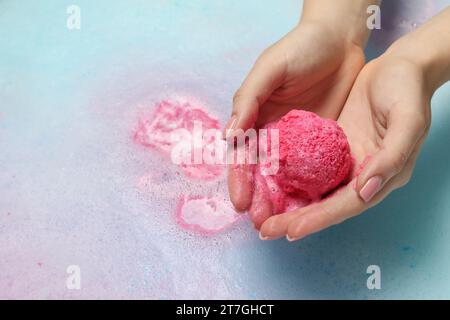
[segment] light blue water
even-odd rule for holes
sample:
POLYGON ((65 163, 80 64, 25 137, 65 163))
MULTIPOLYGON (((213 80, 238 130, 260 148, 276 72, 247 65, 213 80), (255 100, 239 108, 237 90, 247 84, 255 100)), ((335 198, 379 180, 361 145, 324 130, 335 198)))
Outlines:
MULTIPOLYGON (((9 298, 286 298, 450 298, 450 189, 449 152, 450 85, 442 86, 433 99, 433 126, 418 162, 414 177, 408 186, 396 192, 380 205, 357 218, 293 244, 284 241, 260 242, 248 223, 243 223, 224 234, 203 238, 181 231, 173 220, 174 201, 180 193, 191 190, 224 189, 223 183, 206 185, 179 179, 160 156, 136 146, 129 138, 138 107, 165 98, 193 96, 224 122, 229 113, 231 97, 259 53, 296 24, 302 3, 293 0, 273 1, 177 1, 173 0, 131 1, 0 1, 0 298, 9 298), (161 172, 174 185, 164 197, 154 189, 162 188, 159 184, 146 193, 135 190, 136 180, 150 172, 161 172), (366 267, 372 264, 380 265, 382 274, 382 290, 371 291, 366 288, 366 267), (74 291, 66 289, 66 267, 79 264, 82 274, 82 290, 74 291), (66 7, 76 3, 81 9, 81 30, 68 30, 66 7)), ((378 33, 369 45, 368 57, 376 56, 384 44, 378 33)), ((409 8, 404 21, 422 20, 417 12, 409 8)), ((433 11, 443 6, 436 3, 433 11)), ((387 31, 401 32, 393 27, 387 31)))

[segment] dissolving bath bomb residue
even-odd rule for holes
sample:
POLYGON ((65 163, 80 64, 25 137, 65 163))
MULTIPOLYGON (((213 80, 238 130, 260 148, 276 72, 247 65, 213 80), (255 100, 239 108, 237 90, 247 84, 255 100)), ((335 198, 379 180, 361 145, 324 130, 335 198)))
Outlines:
POLYGON ((320 199, 325 195, 346 181, 351 172, 353 165, 353 160, 347 139, 343 131, 338 125, 336 121, 321 118, 314 113, 300 110, 292 110, 278 121, 267 124, 266 129, 279 129, 279 171, 274 175, 265 175, 265 164, 258 164, 254 171, 255 190, 250 211, 255 226, 259 226, 268 216, 298 209, 320 199))
POLYGON ((338 125, 336 121, 321 118, 314 113, 300 110, 293 110, 281 118, 277 124, 280 140, 280 168, 276 178, 277 182, 287 193, 305 196, 312 200, 317 200, 323 195, 335 188, 347 178, 352 167, 352 157, 347 139, 343 131, 338 125))
POLYGON ((176 214, 176 217, 179 224, 185 228, 199 233, 206 234, 217 233, 229 227, 242 216, 234 211, 230 202, 217 197, 183 197, 180 201, 176 214))
MULTIPOLYGON (((184 129, 192 134, 194 129, 194 122, 200 123, 204 131, 211 129, 220 130, 220 125, 218 119, 211 116, 202 108, 193 106, 188 102, 182 103, 163 100, 156 105, 154 110, 150 113, 141 114, 137 127, 134 133, 134 140, 141 145, 154 148, 169 156, 175 144, 172 139, 175 132, 179 129, 184 129)), ((224 165, 202 163, 197 165, 193 161, 180 163, 180 167, 187 176, 200 179, 213 179, 221 175, 224 169, 224 165)), ((205 137, 198 147, 201 148, 200 152, 214 145, 214 137, 205 137)), ((194 148, 194 144, 190 140, 185 142, 194 148)), ((192 153, 196 152, 192 149, 192 153)))
MULTIPOLYGON (((191 140, 183 140, 174 142, 173 137, 176 130, 183 129, 192 134, 195 129, 195 123, 201 123, 202 130, 214 129, 218 131, 221 137, 219 121, 205 110, 194 106, 188 102, 182 103, 164 100, 156 104, 154 109, 149 112, 145 112, 140 115, 133 137, 134 141, 141 145, 158 151, 170 158, 171 153, 176 144, 183 143, 194 146, 191 140)), ((216 194, 212 196, 200 196, 197 189, 195 197, 189 194, 179 194, 180 201, 175 211, 176 222, 185 230, 204 235, 211 235, 225 230, 238 221, 241 216, 235 212, 231 203, 222 198, 228 195, 216 194)), ((169 201, 173 198, 173 193, 180 189, 173 184, 179 183, 178 179, 169 180, 154 172, 143 175, 136 185, 142 192, 156 192, 160 194, 159 198, 169 201)), ((218 183, 223 182, 223 175, 224 165, 203 163, 195 164, 182 162, 179 166, 187 177, 208 181, 214 180, 218 183)), ((199 148, 206 151, 216 142, 215 138, 203 136, 199 148)), ((169 160, 160 165, 168 166, 176 165, 169 160)), ((206 195, 211 193, 206 186, 203 191, 206 195)), ((223 149, 227 148, 225 142, 220 139, 223 149)))

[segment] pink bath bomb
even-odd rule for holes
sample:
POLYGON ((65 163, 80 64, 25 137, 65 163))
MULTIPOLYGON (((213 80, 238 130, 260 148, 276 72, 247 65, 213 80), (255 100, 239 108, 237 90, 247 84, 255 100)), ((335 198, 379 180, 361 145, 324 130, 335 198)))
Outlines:
POLYGON ((311 112, 299 110, 292 110, 280 119, 276 126, 279 131, 279 170, 275 177, 278 183, 286 193, 293 194, 313 200, 318 200, 322 196, 336 187, 348 177, 353 163, 349 144, 345 134, 335 121, 322 118, 311 112))

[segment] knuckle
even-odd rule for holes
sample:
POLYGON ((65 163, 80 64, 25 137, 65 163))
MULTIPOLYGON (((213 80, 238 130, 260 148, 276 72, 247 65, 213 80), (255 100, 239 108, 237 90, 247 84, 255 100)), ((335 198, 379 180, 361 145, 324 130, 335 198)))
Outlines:
POLYGON ((263 54, 259 57, 258 57, 254 64, 253 69, 253 70, 260 69, 267 65, 269 60, 266 58, 266 54, 263 54))
POLYGON ((405 165, 408 158, 408 155, 403 151, 399 151, 395 156, 394 155, 390 161, 391 165, 391 166, 395 174, 396 174, 400 173, 403 169, 405 165))
POLYGON ((400 174, 394 178, 392 186, 393 191, 394 190, 399 189, 405 187, 410 181, 412 176, 412 172, 408 171, 400 174))
POLYGON ((265 48, 264 50, 257 59, 257 61, 264 61, 270 57, 270 56, 274 51, 274 47, 272 46, 265 48))
POLYGON ((330 226, 333 225, 341 223, 345 219, 339 215, 339 212, 335 209, 333 209, 324 204, 321 204, 317 206, 318 212, 323 218, 325 222, 326 220, 326 225, 330 226))
POLYGON ((412 172, 409 172, 405 174, 402 178, 401 180, 400 178, 400 183, 399 187, 403 187, 407 185, 410 181, 412 177, 412 172))
POLYGON ((429 122, 427 120, 424 116, 416 116, 418 117, 414 117, 411 121, 411 124, 414 129, 422 134, 426 132, 427 131, 429 126, 429 122))
POLYGON ((243 96, 243 92, 241 91, 243 91, 242 87, 238 89, 235 93, 233 97, 233 101, 232 99, 234 105, 238 103, 242 98, 243 96))
POLYGON ((276 51, 274 47, 270 47, 266 49, 262 52, 262 53, 256 60, 254 64, 254 68, 261 68, 269 65, 273 65, 278 61, 275 58, 277 55, 276 51))
POLYGON ((415 132, 416 132, 421 135, 425 134, 429 129, 431 122, 431 117, 430 112, 424 111, 410 111, 404 113, 404 118, 405 124, 415 132))
POLYGON ((328 218, 330 218, 334 216, 333 212, 327 206, 323 204, 319 204, 318 207, 320 214, 327 217, 328 218))
POLYGON ((398 189, 402 188, 408 184, 409 180, 409 179, 405 177, 406 178, 402 178, 397 181, 397 183, 395 183, 394 188, 394 189, 398 189))

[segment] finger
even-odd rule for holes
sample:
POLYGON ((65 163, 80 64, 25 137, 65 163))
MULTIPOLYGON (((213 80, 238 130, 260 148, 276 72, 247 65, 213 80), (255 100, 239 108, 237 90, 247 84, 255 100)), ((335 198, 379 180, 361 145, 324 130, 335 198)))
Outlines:
POLYGON ((357 182, 357 189, 360 196, 363 201, 368 202, 376 195, 389 180, 402 171, 417 143, 424 134, 426 130, 426 123, 423 117, 418 113, 400 111, 403 108, 394 108, 389 117, 388 127, 380 149, 370 160, 359 176, 357 182))
POLYGON ((322 201, 311 205, 307 213, 296 218, 291 221, 288 227, 286 236, 289 241, 295 241, 303 238, 313 233, 317 232, 344 221, 357 215, 377 204, 382 200, 393 190, 397 188, 395 180, 389 181, 384 187, 370 202, 366 202, 360 198, 354 187, 356 181, 354 180, 330 196, 322 201))
POLYGON ((271 203, 266 184, 263 177, 261 175, 256 169, 254 172, 254 178, 255 186, 253 196, 250 207, 249 212, 250 217, 253 222, 255 229, 259 230, 262 224, 272 215, 273 211, 272 203, 271 203))
POLYGON ((267 100, 275 89, 281 85, 284 74, 284 69, 282 61, 273 58, 268 54, 263 54, 257 61, 241 86, 236 93, 233 99, 233 107, 232 116, 225 129, 225 137, 231 136, 234 129, 238 129, 246 130, 253 127, 258 115, 260 106, 267 100))
POLYGON ((339 190, 334 194, 322 201, 311 205, 307 213, 291 221, 287 230, 287 239, 290 241, 298 240, 310 234, 321 230, 330 226, 338 223, 359 213, 368 208, 368 204, 363 201, 358 195, 350 183, 346 186, 339 190))
POLYGON ((289 224, 294 220, 308 213, 311 208, 309 206, 293 211, 280 214, 274 215, 267 219, 262 225, 260 229, 260 238, 263 240, 273 240, 282 237, 286 236, 289 224))
POLYGON ((426 138, 426 134, 424 134, 419 140, 416 145, 402 172, 396 175, 394 179, 391 179, 392 183, 392 190, 397 189, 402 187, 406 185, 410 180, 412 176, 413 171, 416 164, 417 159, 420 153, 421 148, 426 138))
POLYGON ((253 177, 252 168, 246 164, 240 165, 230 165, 228 171, 228 188, 230 199, 233 204, 235 208, 238 212, 243 212, 247 210, 250 206, 252 200, 253 192, 253 177))
POLYGON ((406 184, 409 180, 419 153, 421 144, 423 143, 425 136, 423 136, 416 145, 402 172, 385 184, 381 191, 369 202, 365 202, 361 199, 356 191, 356 179, 352 180, 349 184, 320 202, 296 210, 271 217, 261 226, 260 236, 263 240, 270 239, 275 239, 286 235, 290 241, 298 240, 308 235, 319 231, 357 215, 380 202, 390 193, 394 190, 406 184))

